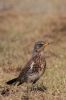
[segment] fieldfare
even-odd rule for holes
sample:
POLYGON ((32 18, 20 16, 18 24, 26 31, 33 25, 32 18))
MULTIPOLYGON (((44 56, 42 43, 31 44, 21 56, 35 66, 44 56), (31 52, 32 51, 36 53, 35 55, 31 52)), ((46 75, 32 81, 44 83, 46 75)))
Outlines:
POLYGON ((43 54, 44 48, 49 44, 43 41, 39 41, 37 42, 36 42, 33 50, 32 57, 25 66, 22 70, 18 77, 13 79, 6 82, 8 85, 13 85, 11 84, 16 85, 14 84, 19 83, 17 85, 23 84, 24 82, 28 82, 33 84, 37 82, 37 79, 38 81, 40 77, 44 74, 46 67, 46 63, 45 58, 43 54))

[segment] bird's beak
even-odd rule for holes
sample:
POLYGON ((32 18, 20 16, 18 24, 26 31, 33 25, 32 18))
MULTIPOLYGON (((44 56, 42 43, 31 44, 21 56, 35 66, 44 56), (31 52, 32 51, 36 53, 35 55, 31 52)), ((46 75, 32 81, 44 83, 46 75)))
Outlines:
POLYGON ((44 45, 44 48, 48 46, 49 44, 47 41, 44 45))

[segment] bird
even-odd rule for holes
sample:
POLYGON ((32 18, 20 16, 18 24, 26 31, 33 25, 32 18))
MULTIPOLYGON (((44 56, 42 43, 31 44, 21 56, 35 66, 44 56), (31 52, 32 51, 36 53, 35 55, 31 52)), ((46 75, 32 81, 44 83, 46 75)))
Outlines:
POLYGON ((17 86, 18 86, 26 82, 27 83, 28 82, 34 84, 37 82, 44 73, 46 69, 46 62, 45 58, 43 54, 44 54, 44 50, 45 48, 48 44, 48 42, 42 41, 37 41, 37 43, 36 41, 32 52, 32 56, 28 62, 26 64, 19 74, 18 77, 15 78, 7 81, 6 83, 9 85, 15 85, 17 82, 17 86))

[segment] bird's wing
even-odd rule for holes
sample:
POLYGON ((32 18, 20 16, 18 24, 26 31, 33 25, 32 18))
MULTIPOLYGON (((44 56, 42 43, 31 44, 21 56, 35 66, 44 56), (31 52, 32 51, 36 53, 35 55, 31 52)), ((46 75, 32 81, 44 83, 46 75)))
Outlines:
POLYGON ((36 58, 34 57, 35 58, 31 58, 21 71, 20 75, 19 73, 19 78, 22 78, 20 77, 26 76, 27 73, 30 74, 34 72, 35 71, 39 71, 37 69, 39 65, 40 64, 38 64, 35 62, 36 58))
POLYGON ((32 63, 33 62, 31 58, 21 71, 20 75, 19 73, 19 78, 25 76, 28 71, 30 68, 30 66, 32 63))

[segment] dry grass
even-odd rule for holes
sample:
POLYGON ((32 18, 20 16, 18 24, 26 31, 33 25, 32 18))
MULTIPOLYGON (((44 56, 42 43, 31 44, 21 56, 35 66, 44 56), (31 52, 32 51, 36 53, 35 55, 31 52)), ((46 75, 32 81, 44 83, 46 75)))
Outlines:
MULTIPOLYGON (((45 40, 49 42, 53 42, 47 49, 46 47, 45 54, 47 63, 47 67, 46 71, 44 75, 37 83, 37 84, 41 84, 43 81, 43 84, 47 87, 47 91, 43 93, 43 92, 36 91, 38 92, 31 92, 29 98, 30 96, 30 100, 66 100, 66 16, 59 16, 61 15, 55 16, 47 16, 43 14, 37 14, 25 13, 9 12, 5 12, 0 14, 0 87, 3 86, 5 86, 6 88, 5 82, 10 79, 17 76, 22 68, 23 68, 26 62, 30 59, 32 51, 33 46, 36 40, 45 40)), ((4 100, 5 97, 5 100, 21 100, 22 97, 25 93, 26 87, 25 89, 26 84, 23 85, 18 87, 9 87, 10 91, 8 97, 7 95, 5 96, 0 95, 0 99, 3 100, 4 100)), ((1 92, 1 88, 0 90, 1 92)))

